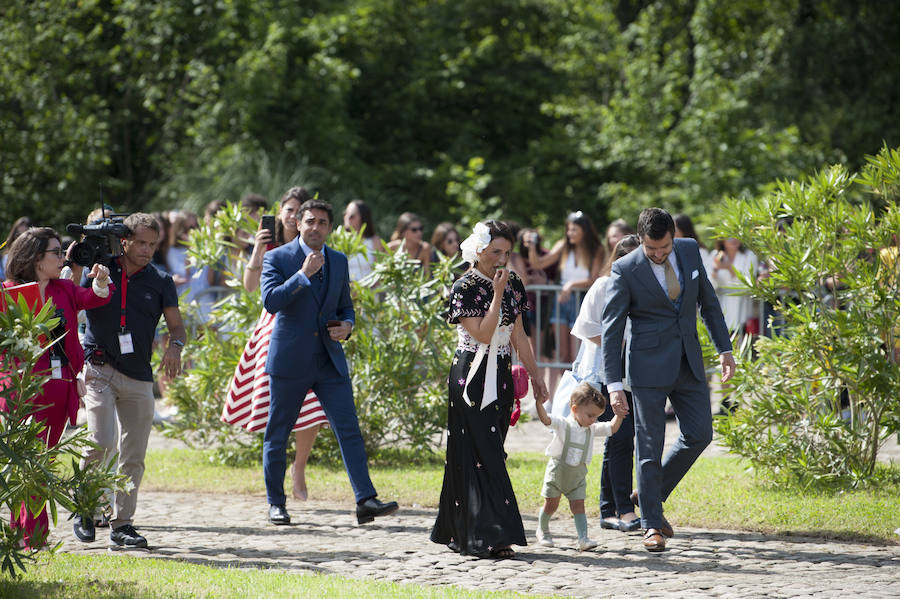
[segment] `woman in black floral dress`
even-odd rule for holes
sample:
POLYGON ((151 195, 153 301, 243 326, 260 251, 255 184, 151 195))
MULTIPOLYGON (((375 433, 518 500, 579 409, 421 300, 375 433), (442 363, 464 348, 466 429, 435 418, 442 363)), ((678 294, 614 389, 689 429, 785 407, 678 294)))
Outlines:
POLYGON ((476 225, 474 232, 461 246, 464 258, 473 266, 454 284, 450 296, 449 323, 457 325, 458 344, 449 375, 448 441, 444 479, 437 519, 430 539, 463 554, 502 558, 515 556, 511 545, 526 545, 524 529, 505 463, 504 444, 513 404, 513 384, 511 372, 511 347, 515 349, 520 360, 529 372, 537 401, 544 401, 548 394, 543 381, 538 377, 535 359, 523 327, 521 315, 528 307, 525 289, 519 277, 505 268, 514 240, 511 230, 502 222, 490 220, 476 225))

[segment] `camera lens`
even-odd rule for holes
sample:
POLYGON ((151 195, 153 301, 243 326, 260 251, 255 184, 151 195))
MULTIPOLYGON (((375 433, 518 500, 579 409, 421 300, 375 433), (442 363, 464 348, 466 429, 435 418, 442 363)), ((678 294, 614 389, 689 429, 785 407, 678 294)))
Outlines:
POLYGON ((72 261, 77 264, 83 267, 90 267, 96 262, 97 252, 97 248, 92 245, 88 240, 75 244, 75 245, 72 251, 72 261))

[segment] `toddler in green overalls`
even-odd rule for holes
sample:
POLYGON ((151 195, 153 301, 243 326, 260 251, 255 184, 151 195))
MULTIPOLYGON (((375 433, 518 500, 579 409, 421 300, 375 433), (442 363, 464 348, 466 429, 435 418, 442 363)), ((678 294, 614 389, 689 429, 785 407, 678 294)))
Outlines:
POLYGON ((578 539, 576 546, 581 551, 592 549, 599 544, 587 537, 587 522, 584 505, 586 494, 586 475, 593 451, 593 437, 598 436, 610 436, 618 430, 622 422, 622 417, 617 415, 609 422, 597 422, 597 418, 606 410, 607 398, 587 382, 582 382, 575 389, 570 397, 571 414, 564 418, 548 415, 542 403, 536 402, 538 416, 542 423, 551 429, 553 438, 545 453, 550 457, 547 466, 541 494, 545 499, 544 508, 539 512, 538 543, 545 546, 554 546, 549 530, 549 520, 558 507, 561 495, 566 495, 574 518, 578 539))

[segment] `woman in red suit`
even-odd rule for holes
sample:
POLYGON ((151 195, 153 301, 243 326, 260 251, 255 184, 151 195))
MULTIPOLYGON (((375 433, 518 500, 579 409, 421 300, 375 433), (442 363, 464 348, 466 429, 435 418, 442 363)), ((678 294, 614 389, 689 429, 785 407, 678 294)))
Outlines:
MULTIPOLYGON (((35 372, 49 372, 52 378, 44 384, 41 394, 31 399, 31 403, 45 407, 34 414, 34 418, 47 424, 40 436, 49 447, 57 445, 68 421, 74 425, 79 403, 79 386, 83 384, 77 378, 84 364, 84 353, 77 336, 77 314, 79 310, 99 307, 109 301, 109 272, 106 266, 95 264, 87 276, 94 280, 90 288, 79 287, 69 280, 59 278, 64 264, 61 242, 58 234, 51 228, 42 227, 29 229, 17 238, 9 250, 4 287, 34 282, 38 284, 42 302, 52 301, 61 320, 59 331, 65 330, 65 336, 40 357, 35 368, 35 372)), ((11 516, 11 526, 24 528, 25 542, 30 548, 43 545, 49 528, 45 509, 36 515, 30 514, 23 504, 22 508, 11 516)))

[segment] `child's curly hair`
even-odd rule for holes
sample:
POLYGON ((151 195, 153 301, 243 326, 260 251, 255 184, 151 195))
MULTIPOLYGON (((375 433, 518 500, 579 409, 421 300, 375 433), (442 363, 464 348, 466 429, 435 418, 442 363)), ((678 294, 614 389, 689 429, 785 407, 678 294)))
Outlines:
POLYGON ((570 397, 570 406, 581 406, 591 404, 595 404, 600 410, 605 410, 607 405, 607 397, 587 382, 581 382, 572 393, 570 397))

